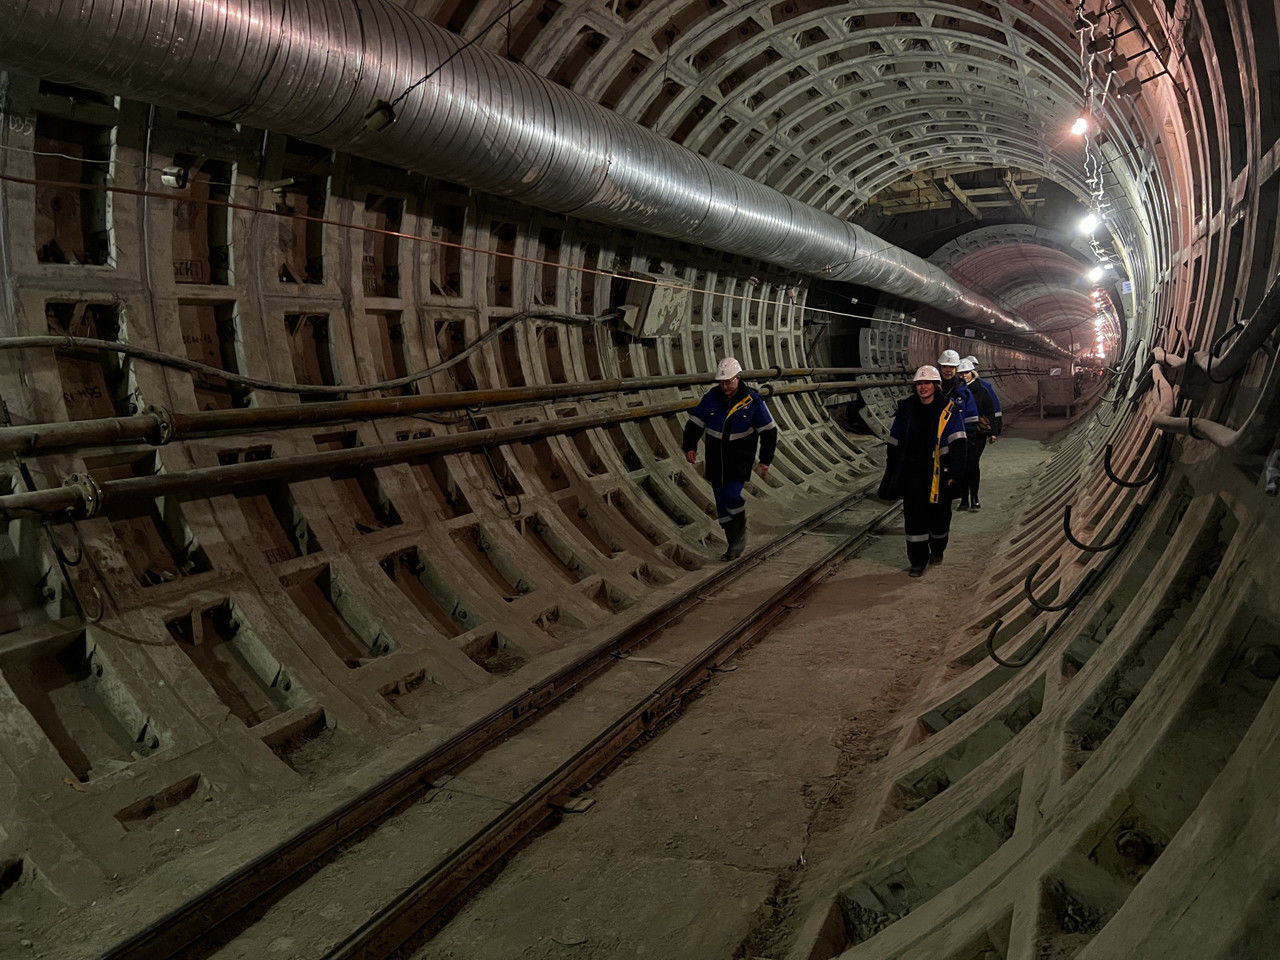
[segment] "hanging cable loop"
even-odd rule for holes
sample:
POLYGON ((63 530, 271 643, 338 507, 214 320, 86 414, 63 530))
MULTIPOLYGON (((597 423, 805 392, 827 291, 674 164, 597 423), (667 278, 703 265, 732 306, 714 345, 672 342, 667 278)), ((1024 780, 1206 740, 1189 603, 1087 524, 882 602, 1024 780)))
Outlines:
POLYGON ((79 565, 83 558, 83 547, 78 544, 76 556, 72 559, 66 555, 65 551, 53 533, 51 521, 46 516, 42 525, 48 537, 55 555, 60 565, 66 567, 74 567, 79 565))
POLYGON ((1234 325, 1227 330, 1218 338, 1214 342, 1210 350, 1210 358, 1217 359, 1220 355, 1222 347, 1226 340, 1246 328, 1246 324, 1237 321, 1234 325))
POLYGON ((74 562, 68 558, 53 532, 51 522, 46 518, 43 524, 44 531, 51 545, 67 593, 75 606, 87 623, 98 623, 105 613, 105 604, 96 587, 90 582, 90 588, 97 602, 97 611, 91 615, 87 610, 79 594, 69 568, 78 565, 83 558, 83 548, 78 549, 74 562))
POLYGON ((1071 516, 1072 506, 1069 504, 1064 507, 1063 527, 1066 538, 1075 546, 1085 552, 1098 553, 1109 551, 1123 544, 1126 538, 1123 529, 1118 537, 1111 544, 1097 545, 1087 545, 1075 537, 1071 529, 1071 516))

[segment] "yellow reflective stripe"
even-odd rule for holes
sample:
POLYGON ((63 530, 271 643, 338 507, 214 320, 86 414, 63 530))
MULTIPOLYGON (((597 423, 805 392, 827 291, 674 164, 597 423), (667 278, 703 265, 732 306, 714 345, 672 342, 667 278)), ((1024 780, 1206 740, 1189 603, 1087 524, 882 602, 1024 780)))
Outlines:
POLYGON ((938 504, 940 493, 940 470, 941 448, 943 433, 950 415, 953 409, 953 405, 949 400, 941 413, 938 420, 937 437, 933 460, 933 471, 930 496, 930 503, 938 504))

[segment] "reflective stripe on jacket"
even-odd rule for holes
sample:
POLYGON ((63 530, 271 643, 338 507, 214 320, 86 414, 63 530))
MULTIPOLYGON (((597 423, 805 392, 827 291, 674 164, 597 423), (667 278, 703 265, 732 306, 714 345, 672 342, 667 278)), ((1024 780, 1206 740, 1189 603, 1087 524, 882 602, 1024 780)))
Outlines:
POLYGON ((699 439, 706 433, 707 479, 714 486, 746 481, 756 460, 757 443, 759 447, 759 462, 770 465, 776 451, 777 439, 776 424, 759 393, 740 382, 734 395, 727 398, 718 385, 707 392, 690 415, 684 429, 682 447, 685 452, 696 450, 699 439))

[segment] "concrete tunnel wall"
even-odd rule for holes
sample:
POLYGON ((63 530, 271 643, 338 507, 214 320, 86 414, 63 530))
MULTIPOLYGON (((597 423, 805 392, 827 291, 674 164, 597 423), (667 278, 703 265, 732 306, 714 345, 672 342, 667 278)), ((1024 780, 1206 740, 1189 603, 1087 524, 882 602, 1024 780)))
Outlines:
MULTIPOLYGON (((1171 413, 1137 382, 1132 401, 1106 406, 1060 447, 983 592, 990 611, 964 627, 902 724, 875 807, 851 816, 848 862, 827 877, 828 904, 808 918, 796 957, 1266 956, 1275 939, 1274 783, 1280 782, 1275 508, 1256 483, 1277 427, 1273 360, 1260 351, 1230 383, 1212 384, 1187 359, 1230 327, 1233 296, 1251 317, 1276 269, 1277 153, 1265 97, 1251 98, 1237 135, 1223 75, 1183 74, 1192 141, 1164 170, 1177 217, 1152 242, 1168 252, 1143 300, 1151 328, 1134 332, 1175 356, 1165 370, 1200 419, 1253 428, 1248 449, 1179 435, 1159 483, 1133 490, 1109 481, 1099 458, 1109 442, 1121 477, 1144 475, 1162 455, 1152 417, 1171 413), (1027 602, 1022 576, 1038 562, 1037 596, 1064 598, 1094 569, 1097 577, 1030 667, 1014 672, 986 660, 983 642, 993 624, 1004 656, 1028 651, 1054 620, 1027 602), (1114 554, 1085 554, 1062 537, 1062 508, 1071 504, 1077 537, 1108 543, 1130 526, 1129 543, 1114 554)), ((108 896, 137 864, 139 823, 210 798, 199 829, 173 843, 174 860, 224 841, 240 821, 306 793, 336 795, 359 780, 356 763, 399 751, 410 734, 453 729, 700 577, 719 548, 705 483, 679 456, 678 415, 545 441, 121 512, 55 528, 82 603, 103 615, 87 625, 70 599, 48 538, 34 521, 12 521, 1 547, 0 709, 7 731, 0 745, 0 858, 13 882, 0 895, 75 906, 108 896)), ((4 174, 41 181, 77 181, 110 156, 116 179, 165 194, 158 157, 202 158, 186 201, 0 182, 4 336, 60 332, 122 339, 281 381, 351 383, 379 380, 436 364, 522 310, 598 318, 609 310, 620 270, 673 274, 696 290, 676 336, 637 342, 608 321, 528 320, 420 389, 446 390, 704 371, 729 352, 750 368, 806 365, 805 284, 765 264, 556 216, 306 145, 301 141, 8 75, 4 174), (336 222, 389 229, 446 245, 203 205, 205 197, 318 214, 336 222)), ((7 415, 19 424, 126 414, 152 403, 183 411, 245 404, 245 394, 136 361, 104 363, 45 350, 0 358, 7 415)), ((877 474, 876 438, 845 433, 814 393, 771 401, 783 435, 775 472, 749 490, 752 523, 777 530, 877 474)), ((40 487, 79 471, 118 478, 470 429, 469 419, 445 416, 46 456, 26 461, 40 487)), ((866 344, 889 369, 934 352, 937 336, 881 321, 866 344)), ((474 417, 490 425, 635 403, 626 395, 474 417)), ((654 391, 653 401, 697 396, 690 388, 654 391)), ((1030 381, 1008 381, 1010 399, 1028 396, 1030 381)), ((258 391, 257 405, 292 400, 258 391)), ((1020 358, 979 349, 996 364, 1020 358)))

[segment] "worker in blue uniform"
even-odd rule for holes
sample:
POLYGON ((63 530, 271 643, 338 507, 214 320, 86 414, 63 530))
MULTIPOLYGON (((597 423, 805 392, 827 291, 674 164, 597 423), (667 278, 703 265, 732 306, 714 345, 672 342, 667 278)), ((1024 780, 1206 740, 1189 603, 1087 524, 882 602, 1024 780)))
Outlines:
POLYGON ((964 358, 973 364, 974 376, 965 379, 972 392, 975 384, 980 385, 989 393, 994 407, 994 417, 991 421, 992 427, 992 441, 1002 433, 1003 423, 1002 407, 993 383, 989 380, 979 376, 978 371, 980 363, 976 356, 971 355, 964 358))
POLYGON ((696 463, 698 440, 706 433, 706 476, 712 487, 718 519, 726 533, 727 549, 721 560, 731 560, 741 556, 746 544, 746 507, 743 491, 759 452, 758 472, 762 478, 766 476, 776 450, 777 427, 760 394, 740 380, 741 365, 734 357, 720 360, 716 376, 717 386, 706 393, 690 415, 684 429, 682 447, 689 464, 696 463))
POLYGON ((980 459, 987 445, 995 441, 1003 425, 1002 411, 993 385, 978 376, 976 357, 969 356, 962 359, 957 369, 958 375, 970 390, 979 409, 979 419, 976 429, 968 430, 968 467, 957 510, 980 510, 979 490, 981 477, 980 468, 980 459))
POLYGON ((957 374, 960 358, 958 352, 952 349, 947 349, 942 352, 938 360, 938 368, 941 378, 941 386, 942 394, 954 403, 961 414, 966 430, 975 428, 978 422, 979 412, 975 399, 963 380, 957 374))
POLYGON ((952 499, 958 492, 966 462, 966 436, 961 409, 942 392, 942 380, 937 368, 925 364, 915 372, 913 394, 899 402, 888 440, 888 460, 879 491, 881 499, 902 499, 908 561, 912 578, 921 576, 928 563, 941 564, 948 543, 952 499))

